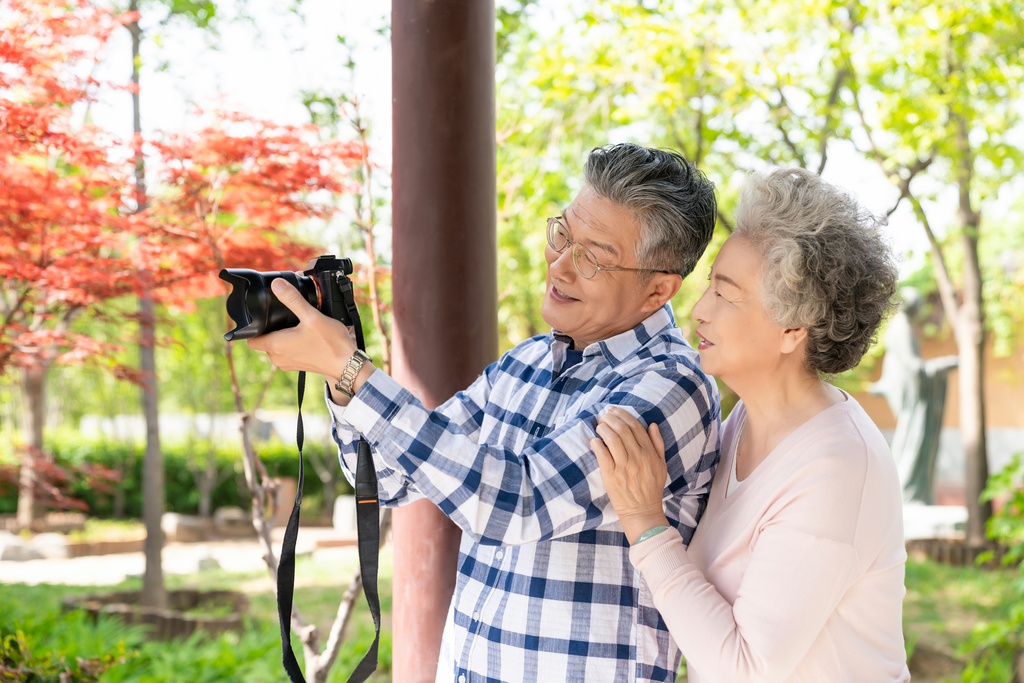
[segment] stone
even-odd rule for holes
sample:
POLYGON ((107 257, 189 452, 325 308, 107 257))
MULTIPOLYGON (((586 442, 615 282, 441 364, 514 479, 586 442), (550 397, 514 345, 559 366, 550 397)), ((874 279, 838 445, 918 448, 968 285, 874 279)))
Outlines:
POLYGON ((184 515, 177 513, 164 513, 161 520, 161 526, 167 542, 197 542, 207 540, 208 534, 208 523, 198 516, 184 515))
POLYGON ((212 554, 207 553, 198 559, 197 567, 199 571, 214 570, 222 568, 220 564, 212 554))
POLYGON ((354 537, 358 536, 357 527, 356 504, 354 495, 349 494, 336 497, 333 512, 333 528, 345 537, 354 537))
POLYGON ((43 559, 42 553, 38 550, 19 538, 15 537, 4 541, 0 541, 0 561, 25 561, 43 559))
POLYGON ((34 548, 46 559, 66 559, 70 556, 67 537, 60 533, 48 532, 39 534, 32 538, 30 545, 34 548))
POLYGON ((252 537, 255 533, 251 516, 240 507, 223 507, 216 510, 213 517, 214 530, 219 537, 228 538, 252 537))

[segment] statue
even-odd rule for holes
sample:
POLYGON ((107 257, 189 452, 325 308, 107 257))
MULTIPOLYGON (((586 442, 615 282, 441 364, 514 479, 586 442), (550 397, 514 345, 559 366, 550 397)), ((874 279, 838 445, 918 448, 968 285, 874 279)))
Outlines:
POLYGON ((956 355, 923 360, 911 319, 921 306, 921 297, 914 288, 905 288, 901 291, 902 305, 889 324, 884 338, 885 349, 880 380, 870 386, 871 393, 884 395, 896 417, 896 426, 891 445, 892 453, 897 464, 905 502, 933 503, 935 466, 942 424, 948 374, 959 364, 956 355))

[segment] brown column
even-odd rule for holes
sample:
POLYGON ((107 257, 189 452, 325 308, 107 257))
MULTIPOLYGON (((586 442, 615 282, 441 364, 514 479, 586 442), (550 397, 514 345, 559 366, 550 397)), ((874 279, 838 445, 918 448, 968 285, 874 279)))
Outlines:
MULTIPOLYGON (((392 0, 393 107, 393 224, 394 376, 432 408, 470 384, 497 355, 496 210, 494 80, 495 42, 493 0, 392 0)), ((393 519, 394 560, 393 581, 393 680, 405 683, 432 682, 444 622, 455 582, 459 531, 433 504, 423 501, 395 511, 393 519)))

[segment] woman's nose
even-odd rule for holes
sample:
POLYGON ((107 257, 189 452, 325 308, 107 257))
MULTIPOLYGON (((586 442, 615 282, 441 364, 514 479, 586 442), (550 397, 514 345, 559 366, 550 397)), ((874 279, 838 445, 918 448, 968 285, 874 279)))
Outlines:
POLYGON ((694 305, 691 312, 691 318, 698 322, 708 322, 707 300, 710 289, 709 288, 704 291, 699 299, 694 305))

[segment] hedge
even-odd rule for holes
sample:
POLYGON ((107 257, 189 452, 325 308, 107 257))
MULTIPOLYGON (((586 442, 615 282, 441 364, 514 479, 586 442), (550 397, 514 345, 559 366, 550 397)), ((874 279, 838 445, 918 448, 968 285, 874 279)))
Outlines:
MULTIPOLYGON (((91 515, 107 519, 115 514, 113 493, 96 490, 77 470, 83 464, 101 465, 122 474, 121 489, 124 493, 124 517, 139 519, 142 515, 142 469, 144 444, 84 439, 76 435, 62 435, 48 440, 46 450, 54 455, 56 464, 72 474, 71 482, 61 487, 63 494, 85 502, 91 515)), ((188 465, 201 469, 209 456, 215 458, 217 472, 224 480, 213 490, 212 509, 227 506, 235 506, 248 510, 252 502, 244 480, 242 447, 199 441, 190 444, 162 444, 167 511, 195 515, 199 509, 199 492, 188 465)), ((297 477, 299 462, 295 445, 273 440, 256 445, 257 452, 270 476, 297 477)), ((306 457, 303 509, 315 514, 324 499, 323 485, 310 464, 309 456, 318 455, 327 462, 337 458, 334 445, 308 442, 303 446, 306 457)), ((7 469, 6 485, 0 484, 0 514, 13 514, 17 508, 17 489, 9 483, 17 480, 17 464, 9 460, 0 466, 7 469)), ((338 487, 329 498, 352 491, 346 480, 339 475, 338 487)))

